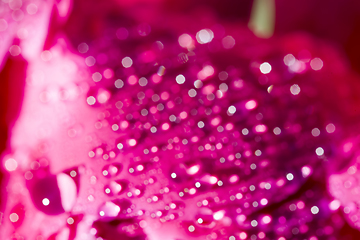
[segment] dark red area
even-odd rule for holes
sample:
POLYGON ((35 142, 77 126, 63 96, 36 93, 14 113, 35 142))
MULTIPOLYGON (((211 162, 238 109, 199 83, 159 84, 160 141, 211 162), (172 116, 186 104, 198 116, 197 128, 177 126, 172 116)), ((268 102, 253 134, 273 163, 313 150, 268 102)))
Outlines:
MULTIPOLYGON (((0 152, 3 154, 7 146, 7 142, 9 138, 9 130, 13 125, 19 114, 23 98, 25 83, 26 76, 27 62, 21 57, 9 57, 5 63, 1 72, 0 73, 0 152)), ((6 194, 4 186, 6 185, 6 175, 2 166, 1 165, 0 179, 0 183, 1 189, 0 194, 0 212, 5 206, 6 198, 6 194)))

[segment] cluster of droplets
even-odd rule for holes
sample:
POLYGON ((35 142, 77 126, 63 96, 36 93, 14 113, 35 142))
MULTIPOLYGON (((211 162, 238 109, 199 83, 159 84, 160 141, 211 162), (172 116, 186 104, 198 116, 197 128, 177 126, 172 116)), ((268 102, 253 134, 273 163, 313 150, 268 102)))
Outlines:
MULTIPOLYGON (((0 41, 3 46, 7 46, 10 45, 9 49, 7 49, 12 56, 19 56, 22 52, 22 47, 19 41, 12 42, 12 39, 15 38, 21 41, 23 40, 25 41, 34 36, 37 31, 36 27, 33 25, 36 18, 41 18, 44 13, 44 9, 50 7, 48 4, 40 1, 22 0, 2 0, 0 3, 0 34, 1 38, 0 41)), ((42 54, 42 58, 47 58, 49 53, 48 50, 42 54)), ((6 53, 1 52, 2 57, 6 53)))
MULTIPOLYGON (((336 223, 338 216, 330 220, 324 216, 329 216, 333 210, 323 198, 323 190, 311 180, 314 171, 327 161, 327 153, 330 149, 328 137, 335 132, 335 125, 322 116, 322 106, 318 104, 313 92, 312 83, 325 66, 319 57, 312 58, 309 51, 283 53, 275 47, 277 54, 254 57, 241 52, 254 46, 248 42, 242 46, 236 45, 237 41, 244 43, 244 37, 226 35, 223 27, 217 25, 210 29, 202 29, 193 35, 185 33, 176 38, 165 32, 158 31, 145 24, 128 28, 109 29, 103 37, 89 44, 81 43, 78 48, 80 53, 86 55, 85 63, 93 69, 93 85, 88 92, 87 103, 99 109, 98 119, 93 125, 100 135, 107 129, 115 135, 113 140, 105 140, 88 153, 91 160, 103 166, 98 173, 105 181, 104 192, 110 198, 100 206, 99 216, 106 219, 133 219, 135 225, 145 229, 147 216, 163 223, 174 221, 179 222, 190 236, 211 239, 223 238, 234 239, 275 239, 282 240, 300 236, 313 240, 328 238, 337 230, 336 223)), ((106 239, 99 227, 105 224, 100 220, 94 224, 94 234, 106 239)))

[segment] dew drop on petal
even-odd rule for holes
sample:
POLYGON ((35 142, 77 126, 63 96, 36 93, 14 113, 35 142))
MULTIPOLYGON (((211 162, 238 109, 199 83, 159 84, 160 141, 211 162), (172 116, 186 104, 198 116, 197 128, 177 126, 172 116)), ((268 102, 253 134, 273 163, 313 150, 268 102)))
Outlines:
POLYGON ((214 37, 214 33, 209 29, 203 29, 196 33, 196 38, 198 42, 198 43, 203 44, 204 44, 208 43, 212 41, 214 37))
POLYGON ((301 90, 299 86, 300 85, 295 84, 290 87, 290 92, 294 95, 298 95, 299 94, 301 90))
POLYGON ((319 208, 317 206, 313 206, 311 209, 311 213, 314 214, 314 215, 319 213, 319 208))
POLYGON ((272 69, 271 65, 267 62, 265 62, 260 65, 260 69, 261 73, 266 74, 270 73, 272 69))
POLYGON ((336 200, 331 201, 329 205, 329 209, 333 211, 336 211, 341 205, 340 201, 335 199, 336 200))
POLYGON ((319 58, 315 58, 311 60, 310 65, 313 70, 318 71, 322 69, 323 67, 323 61, 319 58))
POLYGON ((18 165, 17 161, 14 159, 12 158, 10 158, 6 160, 5 163, 5 167, 7 171, 12 172, 10 171, 15 171, 17 169, 18 165))
POLYGON ((322 156, 324 153, 324 149, 320 147, 318 147, 315 151, 318 156, 322 156))

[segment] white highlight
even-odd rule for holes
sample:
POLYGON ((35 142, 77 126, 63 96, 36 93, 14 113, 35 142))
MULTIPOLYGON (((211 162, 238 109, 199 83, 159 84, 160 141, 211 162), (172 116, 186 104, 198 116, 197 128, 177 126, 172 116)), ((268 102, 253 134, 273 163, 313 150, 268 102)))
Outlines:
POLYGON ((236 111, 236 107, 232 105, 228 108, 228 112, 231 114, 234 114, 236 111))
POLYGON ((314 215, 319 213, 319 208, 317 206, 313 206, 311 209, 312 214, 314 214, 314 215))
POLYGON ((299 94, 301 90, 299 86, 296 84, 292 85, 290 88, 290 92, 294 95, 298 95, 299 94))
POLYGON ((176 82, 179 84, 183 84, 185 82, 185 78, 182 74, 178 74, 180 75, 176 76, 176 82))
POLYGON ((44 206, 48 206, 50 203, 50 202, 48 198, 44 198, 42 201, 42 203, 44 206))
POLYGON ((341 204, 339 200, 332 200, 334 201, 330 202, 329 207, 330 210, 335 211, 341 206, 341 204))
POLYGON ((198 43, 203 44, 204 44, 208 43, 212 41, 214 37, 214 33, 209 29, 203 29, 196 33, 196 38, 198 42, 198 43))
POLYGON ((324 152, 323 148, 319 147, 318 147, 315 152, 317 152, 315 153, 319 156, 321 156, 325 153, 324 152))
POLYGON ((292 173, 288 173, 286 176, 287 180, 291 181, 295 178, 294 177, 292 173))
POLYGON ((133 62, 133 60, 129 57, 124 57, 122 60, 122 64, 124 68, 130 68, 132 66, 133 62))
POLYGON ((12 172, 10 171, 15 171, 17 169, 18 165, 17 161, 14 159, 12 158, 10 158, 6 160, 5 163, 5 167, 7 171, 12 172))
POLYGON ((62 173, 61 173, 56 176, 60 192, 61 200, 62 205, 65 211, 71 211, 72 208, 75 204, 77 196, 77 190, 76 185, 72 178, 66 174, 62 173))
POLYGON ((224 216, 224 211, 219 211, 215 213, 214 214, 213 216, 214 220, 221 220, 224 216))
POLYGON ((267 62, 265 62, 260 65, 260 69, 261 73, 266 74, 270 73, 272 69, 272 66, 267 62))

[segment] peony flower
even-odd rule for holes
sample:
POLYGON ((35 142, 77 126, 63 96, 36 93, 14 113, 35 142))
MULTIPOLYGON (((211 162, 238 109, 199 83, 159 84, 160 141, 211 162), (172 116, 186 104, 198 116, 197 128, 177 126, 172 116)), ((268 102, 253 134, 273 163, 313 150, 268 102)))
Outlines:
MULTIPOLYGON (((217 239, 344 239, 345 219, 357 226, 356 198, 352 196, 352 186, 356 186, 356 166, 353 159, 345 177, 339 158, 355 159, 351 153, 357 141, 342 142, 351 137, 354 126, 350 120, 357 102, 348 100, 349 93, 357 93, 357 78, 348 68, 340 54, 325 42, 303 34, 259 39, 242 22, 230 23, 218 17, 216 9, 191 7, 186 16, 160 1, 150 2, 150 10, 139 6, 145 1, 125 2, 119 1, 117 6, 112 1, 86 10, 79 1, 73 4, 73 15, 69 15, 70 2, 60 2, 52 20, 53 3, 46 2, 36 5, 46 17, 29 17, 23 24, 33 21, 34 36, 22 39, 10 46, 9 61, 23 71, 6 66, 4 72, 24 85, 22 103, 17 104, 18 116, 13 114, 7 148, 2 159, 7 179, 6 202, 0 234, 2 239, 217 239), (349 217, 344 218, 338 209, 342 206, 349 217)), ((16 23, 9 31, 18 28, 16 23)))

